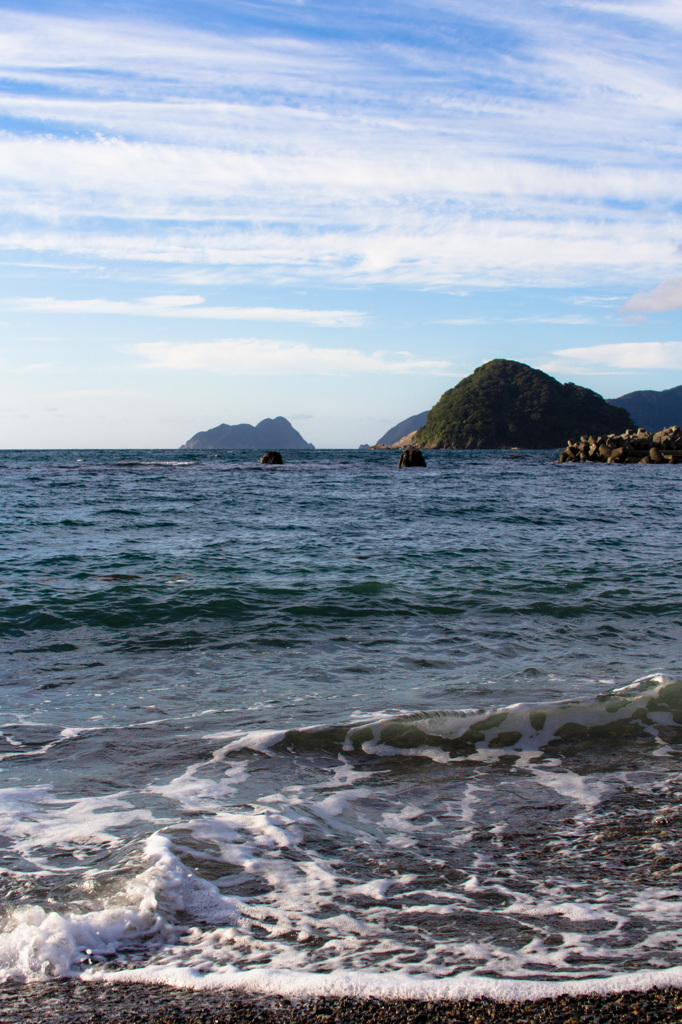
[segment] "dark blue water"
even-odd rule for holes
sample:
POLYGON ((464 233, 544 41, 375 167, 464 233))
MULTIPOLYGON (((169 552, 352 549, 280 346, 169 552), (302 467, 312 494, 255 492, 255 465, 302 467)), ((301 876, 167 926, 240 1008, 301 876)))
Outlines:
POLYGON ((361 991, 439 983, 451 994, 470 975, 493 991, 497 979, 559 982, 676 968, 680 960, 682 895, 677 884, 682 615, 678 534, 682 466, 558 465, 555 452, 432 452, 426 470, 398 470, 396 452, 286 452, 284 467, 259 466, 256 452, 4 452, 0 458, 0 628, 3 650, 0 695, 0 889, 4 895, 0 958, 3 976, 27 978, 101 971, 157 974, 170 983, 309 990, 343 984, 361 991), (653 674, 634 689, 598 699, 653 674))

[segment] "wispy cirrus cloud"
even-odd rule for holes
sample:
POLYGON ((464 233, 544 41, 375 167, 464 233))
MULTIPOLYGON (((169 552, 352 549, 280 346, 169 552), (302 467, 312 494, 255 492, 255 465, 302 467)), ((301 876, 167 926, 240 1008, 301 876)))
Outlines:
POLYGON ((129 350, 142 359, 147 368, 169 370, 199 370, 224 373, 234 376, 256 375, 261 376, 307 374, 313 375, 380 374, 425 374, 446 375, 452 371, 452 365, 449 361, 423 359, 406 352, 378 351, 368 354, 357 349, 313 347, 302 343, 246 338, 193 343, 147 342, 129 346, 129 350))
POLYGON ((574 296, 569 299, 572 305, 584 306, 607 307, 612 307, 623 302, 623 296, 605 296, 584 295, 580 296, 574 296))
POLYGON ((573 326, 585 326, 595 324, 596 320, 592 317, 580 314, 553 315, 549 314, 539 314, 530 316, 518 317, 501 316, 493 317, 455 318, 442 320, 437 322, 446 325, 460 326, 483 325, 497 323, 551 324, 573 326))
POLYGON ((205 299, 198 295, 176 295, 147 296, 135 301, 124 301, 101 299, 72 300, 49 297, 39 297, 3 300, 0 305, 9 310, 51 314, 118 315, 180 319, 259 321, 297 323, 328 327, 358 327, 366 322, 366 313, 350 310, 322 310, 264 307, 228 307, 203 305, 205 299))
POLYGON ((646 4, 635 0, 620 0, 620 2, 611 2, 611 0, 570 0, 573 6, 601 14, 609 14, 656 23, 662 26, 675 28, 682 27, 682 10, 677 0, 647 0, 646 4))
POLYGON ((367 231, 350 231, 341 226, 293 231, 285 227, 256 225, 247 229, 235 226, 205 227, 163 224, 155 233, 146 226, 138 232, 46 228, 38 232, 17 230, 0 237, 0 249, 36 253, 59 253, 69 258, 89 258, 131 265, 153 264, 161 275, 163 266, 177 279, 179 264, 189 268, 218 268, 221 282, 273 281, 289 283, 315 281, 360 285, 375 283, 448 288, 458 284, 473 286, 539 285, 538 254, 542 254, 541 284, 547 287, 583 282, 589 271, 593 277, 607 273, 632 281, 642 274, 644 266, 666 267, 676 226, 668 222, 641 226, 637 261, 630 250, 632 225, 594 222, 579 232, 570 224, 504 218, 499 215, 476 221, 465 215, 427 219, 418 212, 391 209, 367 231))
MULTIPOLYGON (((676 68, 679 38, 672 23, 669 39, 651 38, 631 18, 638 5, 542 3, 492 0, 472 13, 470 5, 448 0, 430 5, 428 34, 418 5, 403 1, 377 4, 370 16, 386 33, 314 33, 303 9, 287 8, 287 30, 265 16, 239 32, 213 31, 148 22, 59 17, 31 12, 4 12, 0 36, 3 78, 9 86, 0 96, 0 206, 3 216, 0 245, 6 252, 82 255, 114 265, 135 260, 170 270, 170 265, 238 267, 276 281, 316 276, 329 281, 425 285, 594 282, 595 276, 634 280, 638 275, 674 272, 682 218, 671 199, 682 190, 679 154, 671 143, 682 111, 682 88, 676 68)), ((664 19, 671 7, 653 4, 664 19)))

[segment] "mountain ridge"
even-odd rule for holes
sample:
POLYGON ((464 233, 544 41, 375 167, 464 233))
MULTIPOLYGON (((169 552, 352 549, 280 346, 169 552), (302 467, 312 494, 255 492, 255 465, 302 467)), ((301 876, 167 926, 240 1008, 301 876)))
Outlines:
POLYGON ((666 425, 682 423, 682 385, 660 391, 652 390, 638 390, 613 399, 607 399, 608 404, 617 405, 626 409, 639 425, 651 432, 661 431, 666 425))
POLYGON ((420 428, 426 423, 428 410, 421 413, 416 414, 403 420, 387 431, 374 444, 390 446, 399 441, 407 435, 420 428))

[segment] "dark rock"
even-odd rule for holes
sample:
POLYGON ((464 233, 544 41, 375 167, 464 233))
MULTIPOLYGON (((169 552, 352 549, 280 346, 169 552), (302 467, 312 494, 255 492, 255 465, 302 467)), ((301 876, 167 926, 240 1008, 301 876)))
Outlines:
POLYGON ((260 461, 261 464, 274 465, 282 465, 283 461, 281 453, 277 451, 269 451, 261 456, 260 461))
POLYGON ((403 452, 400 457, 399 468, 414 467, 426 467, 426 462, 421 451, 417 449, 410 449, 403 452))

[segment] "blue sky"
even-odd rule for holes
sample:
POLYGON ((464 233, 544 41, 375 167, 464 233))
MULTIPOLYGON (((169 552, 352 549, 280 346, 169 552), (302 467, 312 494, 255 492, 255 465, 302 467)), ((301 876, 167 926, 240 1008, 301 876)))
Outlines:
POLYGON ((640 388, 665 388, 682 384, 682 162, 680 158, 682 5, 676 0, 466 0, 352 0, 78 3, 47 2, 0 7, 0 381, 0 447, 176 447, 199 429, 284 414, 317 447, 352 447, 375 440, 393 423, 432 405, 443 391, 490 357, 515 358, 613 397, 640 388))

